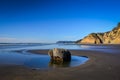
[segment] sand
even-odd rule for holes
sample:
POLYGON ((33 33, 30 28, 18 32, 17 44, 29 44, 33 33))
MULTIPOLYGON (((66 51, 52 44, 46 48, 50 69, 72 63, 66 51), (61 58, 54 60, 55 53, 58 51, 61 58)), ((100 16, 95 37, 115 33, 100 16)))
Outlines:
MULTIPOLYGON (((81 65, 76 67, 66 68, 57 68, 50 70, 34 70, 21 66, 6 66, 0 67, 0 80, 120 80, 120 51, 111 53, 100 51, 83 50, 71 50, 69 51, 73 54, 71 55, 85 56, 89 57, 89 60, 85 63, 81 65)), ((29 52, 35 53, 38 54, 47 54, 48 50, 30 50, 29 52)), ((117 48, 118 51, 120 48, 117 48)))

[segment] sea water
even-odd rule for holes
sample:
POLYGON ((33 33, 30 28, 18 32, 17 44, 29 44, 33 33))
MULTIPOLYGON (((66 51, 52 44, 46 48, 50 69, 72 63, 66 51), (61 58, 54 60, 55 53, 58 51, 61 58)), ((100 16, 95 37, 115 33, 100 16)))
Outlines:
POLYGON ((88 59, 89 58, 77 56, 72 56, 71 61, 69 62, 65 62, 61 64, 53 64, 51 61, 49 56, 47 55, 35 54, 28 52, 27 51, 27 50, 42 49, 51 49, 56 47, 59 48, 75 49, 79 49, 79 46, 73 45, 68 45, 52 44, 26 44, 1 44, 0 47, 0 66, 16 65, 19 65, 27 67, 33 69, 47 69, 51 68, 66 67, 73 67, 78 66, 85 63, 88 59), (17 51, 17 50, 21 50, 22 51, 17 51))
MULTIPOLYGON (((52 64, 50 60, 50 57, 47 55, 33 54, 26 51, 28 50, 30 50, 45 49, 62 48, 66 49, 79 50, 92 50, 103 51, 109 53, 111 52, 112 54, 115 50, 116 51, 119 49, 115 49, 118 47, 111 45, 113 46, 97 45, 86 45, 70 44, 39 44, 41 43, 37 44, 38 43, 34 44, 31 44, 33 43, 29 44, 25 43, 26 44, 21 43, 23 44, 17 44, 13 43, 15 44, 0 44, 0 66, 11 65, 20 65, 31 68, 32 69, 46 69, 50 68, 65 67, 72 67, 79 66, 89 60, 87 57, 73 56, 72 55, 72 59, 71 62, 69 62, 61 64, 57 65, 59 64, 52 64), (16 50, 22 50, 17 52, 16 51, 16 50)), ((118 44, 117 46, 119 46, 118 44)), ((120 52, 119 50, 118 52, 120 52)))

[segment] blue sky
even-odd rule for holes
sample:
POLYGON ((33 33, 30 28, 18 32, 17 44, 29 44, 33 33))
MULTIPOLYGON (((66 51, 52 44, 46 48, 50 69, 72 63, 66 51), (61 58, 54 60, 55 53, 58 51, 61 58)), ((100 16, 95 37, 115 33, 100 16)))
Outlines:
POLYGON ((0 0, 0 42, 45 42, 52 43, 61 40, 78 40, 84 37, 90 33, 97 32, 105 32, 110 30, 117 25, 117 24, 120 20, 120 0, 0 0))

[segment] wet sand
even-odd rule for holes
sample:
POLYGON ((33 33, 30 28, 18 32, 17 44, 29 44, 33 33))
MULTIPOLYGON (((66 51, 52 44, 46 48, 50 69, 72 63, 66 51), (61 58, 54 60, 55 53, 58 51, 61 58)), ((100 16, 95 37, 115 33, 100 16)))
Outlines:
MULTIPOLYGON (((6 66, 0 67, 0 80, 120 80, 120 52, 115 52, 111 53, 100 51, 81 50, 71 50, 69 51, 73 54, 72 55, 82 56, 86 56, 90 58, 89 59, 86 63, 76 67, 66 68, 57 68, 50 70, 34 70, 21 66, 6 66)), ((31 52, 37 54, 47 54, 48 50, 31 50, 28 52, 31 52)), ((116 48, 119 50, 120 48, 116 48)))

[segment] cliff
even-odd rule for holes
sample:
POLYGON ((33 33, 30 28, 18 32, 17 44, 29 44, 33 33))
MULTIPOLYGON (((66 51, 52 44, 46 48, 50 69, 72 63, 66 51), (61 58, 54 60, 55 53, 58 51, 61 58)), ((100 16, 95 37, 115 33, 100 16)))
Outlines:
POLYGON ((103 33, 92 33, 80 40, 76 41, 76 43, 81 44, 120 44, 120 23, 118 23, 117 27, 116 27, 110 31, 103 33))

